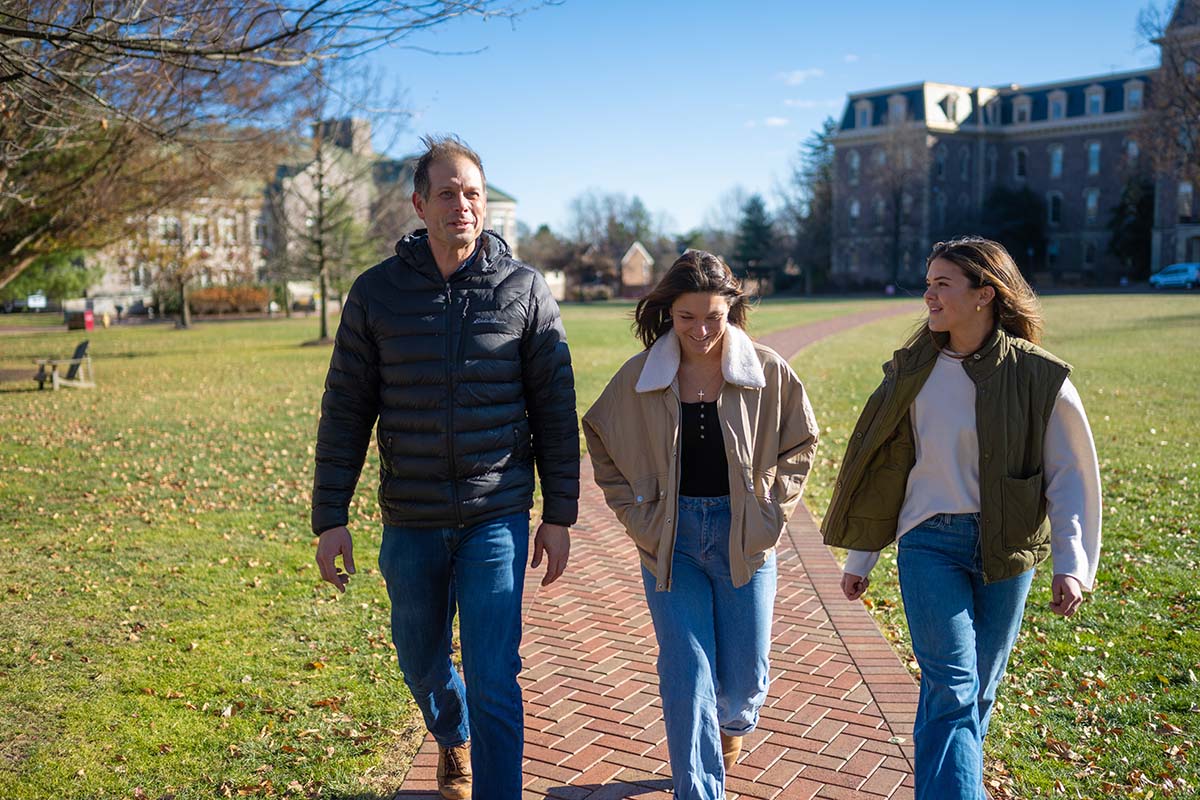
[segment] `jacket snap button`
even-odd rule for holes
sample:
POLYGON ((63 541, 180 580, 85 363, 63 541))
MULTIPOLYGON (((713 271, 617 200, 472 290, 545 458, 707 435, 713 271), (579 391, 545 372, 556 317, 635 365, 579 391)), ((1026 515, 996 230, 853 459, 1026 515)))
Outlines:
POLYGON ((855 434, 855 438, 859 439, 863 438, 863 433, 860 431, 855 434))
POLYGON ((640 495, 636 497, 636 502, 640 503, 643 502, 644 497, 640 495))
POLYGON ((980 354, 977 353, 973 355, 973 359, 978 361, 981 357, 980 354))
POLYGON ((668 524, 672 522, 672 520, 671 518, 667 518, 666 521, 668 524))
POLYGON ((662 498, 664 498, 666 494, 665 489, 664 491, 660 491, 659 497, 662 498))

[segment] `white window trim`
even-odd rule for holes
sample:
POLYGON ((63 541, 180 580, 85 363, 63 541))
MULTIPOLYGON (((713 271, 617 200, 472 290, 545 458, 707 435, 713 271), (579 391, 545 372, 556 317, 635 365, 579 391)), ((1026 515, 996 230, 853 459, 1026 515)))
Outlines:
POLYGON ((1090 187, 1083 190, 1084 208, 1084 221, 1086 226, 1094 226, 1100 224, 1102 215, 1101 200, 1101 193, 1099 189, 1094 187, 1090 187), (1089 216, 1089 199, 1095 196, 1095 216, 1089 216))
POLYGON ((1085 116, 1099 116, 1104 114, 1104 102, 1105 96, 1104 87, 1094 84, 1085 89, 1085 116), (1096 112, 1092 110, 1093 99, 1099 97, 1099 108, 1096 112))
POLYGON ((863 99, 855 102, 855 111, 856 129, 864 129, 872 127, 872 120, 873 112, 871 100, 863 99), (865 124, 863 118, 863 112, 866 112, 865 124))
POLYGON ((1131 79, 1124 84, 1124 110, 1128 112, 1131 111, 1140 111, 1144 109, 1145 105, 1145 82, 1139 79, 1131 79), (1131 94, 1134 89, 1140 90, 1140 102, 1136 108, 1131 106, 1131 94))
POLYGON ((1063 90, 1056 90, 1049 93, 1047 97, 1047 120, 1052 121, 1065 120, 1068 114, 1067 93, 1063 90), (1061 103, 1062 115, 1057 117, 1053 115, 1054 103, 1061 103))
POLYGON ((903 95, 891 95, 888 99, 888 124, 898 124, 906 122, 908 106, 907 98, 903 95))
POLYGON ((1032 120, 1032 98, 1027 95, 1019 95, 1013 99, 1013 124, 1018 125, 1029 124, 1032 120), (1025 120, 1019 120, 1021 109, 1025 110, 1025 120))

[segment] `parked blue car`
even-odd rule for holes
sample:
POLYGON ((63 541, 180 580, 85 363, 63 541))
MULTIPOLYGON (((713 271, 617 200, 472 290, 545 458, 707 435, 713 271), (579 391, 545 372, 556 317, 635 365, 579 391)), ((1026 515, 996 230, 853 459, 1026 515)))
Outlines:
POLYGON ((1181 287, 1187 289, 1192 289, 1200 285, 1200 263, 1177 263, 1167 267, 1149 278, 1150 285, 1154 288, 1166 288, 1181 287))

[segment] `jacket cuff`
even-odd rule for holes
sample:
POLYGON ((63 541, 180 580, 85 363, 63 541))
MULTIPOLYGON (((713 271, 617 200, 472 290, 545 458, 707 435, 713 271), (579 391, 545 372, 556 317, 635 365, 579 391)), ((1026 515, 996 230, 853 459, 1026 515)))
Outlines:
POLYGON ((571 499, 559 499, 545 498, 543 505, 542 522, 569 527, 577 522, 578 512, 578 501, 571 499))
POLYGON ((348 513, 346 509, 339 510, 324 508, 314 508, 312 512, 311 523, 312 532, 318 536, 326 531, 337 527, 346 526, 348 522, 348 513))

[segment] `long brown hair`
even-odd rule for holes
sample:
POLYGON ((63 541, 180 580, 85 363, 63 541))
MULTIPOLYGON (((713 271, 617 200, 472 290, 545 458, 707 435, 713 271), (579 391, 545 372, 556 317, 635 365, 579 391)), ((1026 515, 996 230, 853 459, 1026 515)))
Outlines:
MULTIPOLYGON (((936 259, 944 259, 956 265, 967 278, 973 288, 992 286, 995 292, 993 319, 1008 333, 1036 344, 1040 342, 1043 325, 1043 319, 1038 299, 1007 250, 997 242, 976 236, 964 236, 944 242, 936 243, 927 259, 927 268, 936 259)), ((913 338, 918 338, 930 332, 926 321, 913 338)))
POLYGON ((746 325, 748 302, 740 283, 727 265, 719 256, 701 250, 686 250, 672 265, 655 287, 639 301, 634 313, 634 332, 647 349, 673 327, 670 309, 676 299, 685 293, 699 293, 718 294, 726 298, 729 305, 728 322, 744 329, 746 325))

